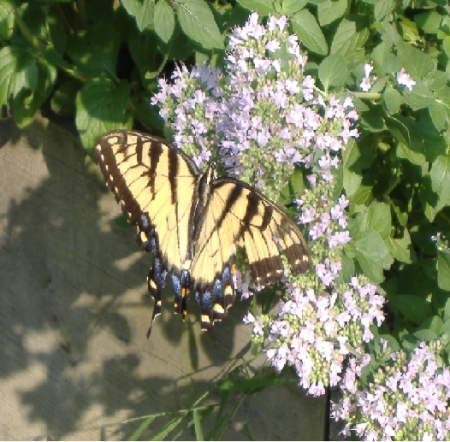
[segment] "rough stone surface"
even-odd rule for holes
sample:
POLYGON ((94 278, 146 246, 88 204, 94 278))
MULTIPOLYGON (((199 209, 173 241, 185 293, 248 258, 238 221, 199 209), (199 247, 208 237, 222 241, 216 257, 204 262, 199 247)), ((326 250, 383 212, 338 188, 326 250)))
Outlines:
MULTIPOLYGON (((145 338, 153 304, 147 292, 146 277, 151 256, 140 251, 135 243, 135 230, 116 226, 113 220, 121 212, 112 195, 106 188, 98 168, 85 153, 72 133, 38 115, 26 129, 19 130, 11 120, 0 121, 0 391, 0 439, 46 440, 50 439, 127 439, 142 421, 123 423, 126 419, 188 408, 225 373, 251 356, 249 348, 250 328, 241 322, 248 304, 238 302, 231 308, 228 320, 216 325, 211 333, 201 333, 198 308, 190 301, 190 312, 186 323, 171 312, 172 296, 166 292, 163 314, 156 320, 150 341, 145 338)), ((306 397, 295 382, 290 386, 272 387, 259 394, 247 397, 234 418, 225 427, 224 439, 247 440, 246 425, 255 440, 319 440, 323 438, 325 400, 306 397)), ((173 416, 155 418, 143 438, 153 437, 173 416)), ((214 390, 202 404, 219 403, 221 394, 214 390)), ((182 439, 196 439, 192 426, 178 435, 182 439)), ((214 412, 205 422, 205 435, 213 427, 214 412)), ((250 365, 256 370, 262 359, 250 365)))

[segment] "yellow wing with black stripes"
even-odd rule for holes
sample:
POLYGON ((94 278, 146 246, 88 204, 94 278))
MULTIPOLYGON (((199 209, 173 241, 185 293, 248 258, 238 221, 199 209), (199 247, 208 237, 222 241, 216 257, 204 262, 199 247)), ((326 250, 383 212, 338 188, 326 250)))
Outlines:
POLYGON ((232 277, 237 246, 245 248, 252 277, 258 282, 269 283, 277 281, 284 271, 280 251, 284 253, 294 275, 307 271, 311 265, 308 247, 303 236, 295 223, 277 206, 251 187, 237 180, 226 178, 214 179, 214 170, 211 165, 202 174, 188 156, 160 138, 135 131, 116 130, 105 134, 98 140, 94 148, 94 153, 107 183, 125 213, 129 215, 129 222, 138 226, 138 241, 144 249, 155 253, 155 259, 148 276, 149 291, 156 301, 152 321, 161 310, 161 294, 166 277, 170 275, 175 292, 175 311, 186 316, 186 295, 193 289, 202 313, 202 329, 211 329, 214 320, 226 318, 228 308, 235 299, 232 277))

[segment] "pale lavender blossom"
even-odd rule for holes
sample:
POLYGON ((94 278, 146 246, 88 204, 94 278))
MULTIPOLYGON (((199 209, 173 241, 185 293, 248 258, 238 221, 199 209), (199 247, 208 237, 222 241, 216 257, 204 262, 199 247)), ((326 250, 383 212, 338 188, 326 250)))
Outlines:
POLYGON ((450 397, 450 384, 439 380, 443 378, 450 379, 450 371, 447 367, 437 363, 436 356, 442 346, 437 342, 428 345, 423 341, 408 357, 403 351, 387 354, 386 340, 380 351, 386 355, 381 357, 382 363, 374 373, 369 384, 362 378, 362 368, 368 366, 371 358, 367 353, 363 357, 351 357, 341 385, 343 395, 342 402, 332 405, 333 418, 347 421, 343 434, 348 436, 353 431, 362 439, 385 440, 399 437, 403 440, 447 440, 450 436, 450 411, 448 404, 450 397))
POLYGON ((364 76, 362 82, 360 83, 360 87, 364 92, 368 92, 371 88, 372 87, 371 83, 371 79, 372 81, 376 81, 376 77, 370 78, 370 74, 373 70, 373 66, 367 63, 365 64, 364 65, 364 76))
POLYGON ((397 76, 397 81, 399 85, 404 85, 411 92, 413 87, 416 83, 411 77, 405 70, 403 67, 398 73, 397 76))

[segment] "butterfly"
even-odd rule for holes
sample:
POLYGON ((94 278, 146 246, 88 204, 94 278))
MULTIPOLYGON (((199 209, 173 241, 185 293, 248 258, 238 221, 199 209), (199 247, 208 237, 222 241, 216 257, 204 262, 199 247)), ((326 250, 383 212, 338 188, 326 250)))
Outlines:
POLYGON ((215 320, 223 320, 227 315, 227 309, 235 300, 233 281, 237 248, 242 246, 245 250, 251 276, 256 283, 265 284, 276 282, 285 273, 280 253, 284 253, 293 276, 305 272, 312 266, 308 246, 298 227, 279 207, 246 183, 230 178, 214 178, 214 165, 209 165, 204 172, 200 171, 190 157, 161 138, 137 131, 115 130, 101 135, 94 147, 94 153, 108 186, 129 217, 129 222, 138 227, 138 242, 144 250, 154 253, 155 257, 148 274, 148 289, 155 302, 151 323, 161 311, 161 295, 167 275, 170 275, 175 294, 174 311, 185 317, 187 313, 187 294, 194 290, 196 300, 201 310, 202 329, 210 330, 215 320))

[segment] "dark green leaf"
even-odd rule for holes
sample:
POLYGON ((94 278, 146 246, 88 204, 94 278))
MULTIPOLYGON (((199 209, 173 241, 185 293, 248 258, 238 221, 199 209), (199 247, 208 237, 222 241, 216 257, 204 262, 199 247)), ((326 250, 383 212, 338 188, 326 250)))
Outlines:
POLYGON ((395 303, 400 312, 408 319, 414 323, 419 325, 432 315, 432 309, 430 303, 424 299, 418 296, 408 295, 398 295, 395 299, 395 303))
POLYGON ((250 11, 253 11, 258 13, 260 17, 264 17, 271 13, 275 12, 274 5, 272 0, 238 0, 238 3, 243 7, 250 11))

